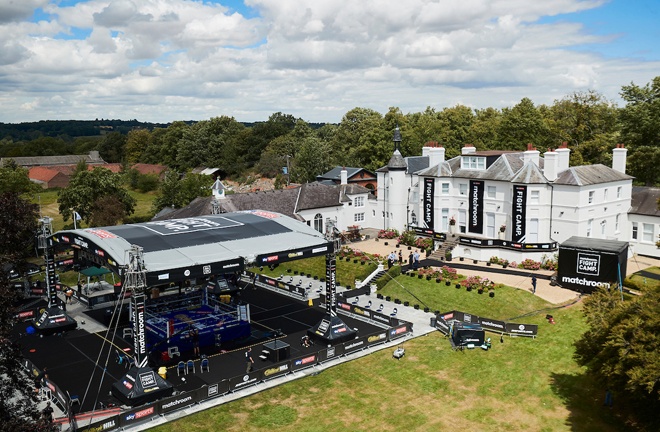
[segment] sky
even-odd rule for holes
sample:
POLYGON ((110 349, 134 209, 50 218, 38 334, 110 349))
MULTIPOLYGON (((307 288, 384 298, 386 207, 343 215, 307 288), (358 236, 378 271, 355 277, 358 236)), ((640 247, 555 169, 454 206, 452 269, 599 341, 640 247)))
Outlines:
POLYGON ((392 107, 398 107, 404 114, 464 105, 477 109, 511 107, 527 96, 537 105, 549 104, 578 92, 595 91, 621 107, 620 88, 631 83, 644 86, 660 73, 660 2, 656 0, 181 0, 0 0, 0 122, 13 123, 43 120, 67 120, 122 119, 164 123, 179 120, 204 120, 225 115, 244 122, 263 121, 278 111, 311 122, 340 122, 344 114, 359 106, 385 114, 392 107))

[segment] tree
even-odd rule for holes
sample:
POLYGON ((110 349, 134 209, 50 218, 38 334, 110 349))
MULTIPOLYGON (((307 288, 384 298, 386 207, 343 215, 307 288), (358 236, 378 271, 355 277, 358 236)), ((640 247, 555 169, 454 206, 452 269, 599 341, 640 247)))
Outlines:
POLYGON ((5 193, 30 194, 37 192, 40 188, 37 184, 33 183, 29 178, 27 169, 18 166, 13 160, 9 159, 0 169, 0 193, 5 193))
POLYGON ((315 137, 308 137, 303 140, 302 144, 295 160, 295 168, 292 172, 294 182, 302 183, 315 181, 316 176, 328 171, 332 166, 330 162, 330 148, 329 144, 322 141, 315 137))
POLYGON ((197 174, 187 173, 182 179, 177 172, 171 171, 167 171, 164 179, 160 186, 159 192, 153 203, 153 209, 156 213, 166 207, 179 208, 186 206, 195 198, 203 196, 209 196, 211 193, 211 187, 213 183, 213 178, 209 176, 197 174))
POLYGON ((124 150, 127 140, 127 136, 117 132, 112 132, 104 136, 99 145, 98 148, 100 156, 107 162, 112 163, 118 163, 124 161, 124 150))
POLYGON ((501 148, 516 150, 523 150, 527 148, 527 144, 531 143, 538 147, 542 152, 550 142, 549 137, 549 132, 539 111, 529 98, 523 98, 520 103, 512 108, 506 108, 502 110, 503 115, 499 125, 498 134, 501 148))
POLYGON ((91 224, 94 211, 102 205, 104 198, 111 196, 116 197, 119 207, 121 218, 128 216, 134 212, 136 201, 123 186, 121 175, 113 173, 105 168, 96 167, 91 171, 82 171, 73 176, 69 185, 58 193, 59 211, 65 222, 69 219, 72 210, 77 212, 85 223, 91 224))
POLYGON ((3 213, 0 219, 0 418, 3 430, 22 431, 45 431, 54 430, 52 426, 41 422, 36 406, 36 400, 33 381, 21 362, 22 356, 18 345, 12 341, 11 331, 16 322, 16 312, 14 302, 22 293, 10 287, 8 276, 4 269, 14 266, 20 270, 33 249, 37 224, 38 207, 21 196, 32 188, 23 181, 18 179, 21 175, 27 176, 23 170, 5 167, 0 169, 0 207, 3 213), (23 184, 22 189, 18 184, 23 184))
POLYGON ((584 300, 584 312, 589 328, 575 344, 576 348, 575 357, 578 363, 583 366, 600 381, 605 388, 609 388, 631 402, 640 417, 656 418, 657 411, 660 407, 660 289, 647 289, 640 295, 622 302, 621 295, 617 290, 600 289, 584 300))
MULTIPOLYGON (((632 84, 622 88, 621 96, 627 104, 620 112, 621 134, 621 141, 629 147, 631 161, 642 160, 648 156, 655 157, 655 151, 660 148, 660 76, 654 78, 652 82, 642 87, 632 84), (641 153, 639 157, 635 156, 637 152, 641 153)), ((628 163, 630 174, 636 177, 638 181, 647 185, 660 184, 657 170, 648 170, 646 166, 639 167, 632 163, 628 163)))

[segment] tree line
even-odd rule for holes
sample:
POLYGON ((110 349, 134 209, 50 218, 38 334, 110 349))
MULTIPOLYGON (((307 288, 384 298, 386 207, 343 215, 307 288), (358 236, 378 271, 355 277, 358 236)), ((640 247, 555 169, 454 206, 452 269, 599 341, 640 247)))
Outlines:
POLYGON ((425 111, 403 114, 399 108, 391 107, 385 115, 368 108, 354 108, 346 113, 339 124, 312 124, 288 114, 274 113, 266 121, 246 124, 228 116, 221 116, 198 122, 177 121, 165 126, 143 127, 137 126, 124 133, 115 131, 99 137, 79 137, 67 141, 60 137, 41 137, 27 141, 16 141, 5 135, 0 142, 0 155, 9 156, 57 154, 68 149, 80 154, 95 148, 107 162, 147 163, 162 164, 181 172, 200 166, 220 168, 222 175, 237 178, 254 171, 270 177, 277 176, 288 163, 291 182, 312 182, 317 175, 335 166, 361 167, 373 170, 385 165, 392 155, 392 132, 398 124, 403 138, 401 151, 404 156, 420 155, 422 147, 429 142, 436 142, 446 147, 447 157, 457 156, 464 144, 473 144, 480 150, 525 150, 529 142, 542 152, 558 147, 565 141, 571 149, 572 165, 595 164, 611 165, 611 149, 621 142, 629 149, 628 171, 639 184, 654 185, 660 182, 660 118, 660 76, 650 83, 640 86, 633 83, 622 87, 621 94, 626 106, 620 107, 595 91, 575 92, 549 105, 536 105, 526 97, 513 107, 476 109, 461 105, 437 110, 429 107, 425 111))

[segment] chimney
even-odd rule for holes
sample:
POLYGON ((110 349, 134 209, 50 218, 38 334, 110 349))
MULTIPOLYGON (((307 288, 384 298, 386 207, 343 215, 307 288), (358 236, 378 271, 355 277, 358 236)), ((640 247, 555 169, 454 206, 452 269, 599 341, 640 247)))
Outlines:
POLYGON ((545 177, 550 181, 554 181, 557 177, 557 168, 558 154, 554 150, 550 149, 550 150, 544 153, 544 168, 543 172, 545 177))
POLYGON ((471 144, 465 144, 463 148, 462 149, 462 155, 464 155, 471 154, 476 152, 476 148, 471 144))
POLYGON ((540 152, 529 143, 528 146, 527 150, 523 154, 523 160, 525 164, 529 162, 532 162, 538 166, 539 166, 540 152))
POLYGON ((625 174, 626 170, 626 162, 627 150, 623 144, 617 144, 616 148, 613 150, 612 169, 625 174))
POLYGON ((567 142, 563 142, 561 146, 556 149, 557 157, 557 175, 569 168, 570 154, 570 150, 567 145, 567 142))
POLYGON ((430 143, 428 144, 434 144, 428 148, 429 163, 429 167, 436 166, 441 163, 445 161, 445 148, 440 145, 436 142, 430 143))
POLYGON ((343 167, 341 171, 340 176, 341 181, 340 184, 342 185, 346 185, 347 183, 347 171, 345 167, 343 167))

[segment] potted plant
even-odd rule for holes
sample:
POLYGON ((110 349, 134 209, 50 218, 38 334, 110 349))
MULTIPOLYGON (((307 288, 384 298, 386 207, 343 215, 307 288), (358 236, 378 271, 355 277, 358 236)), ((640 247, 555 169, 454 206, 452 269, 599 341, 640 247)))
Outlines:
POLYGON ((501 264, 503 268, 507 268, 509 264, 509 261, 505 259, 501 259, 503 260, 500 260, 500 264, 501 264))
POLYGON ((500 226, 498 235, 500 240, 504 239, 504 234, 506 230, 506 224, 504 224, 500 226))
POLYGON ((452 261, 452 254, 451 250, 447 250, 445 253, 445 257, 446 261, 452 261))
POLYGON ((456 220, 454 216, 453 215, 449 220, 449 230, 453 237, 455 231, 456 220))

